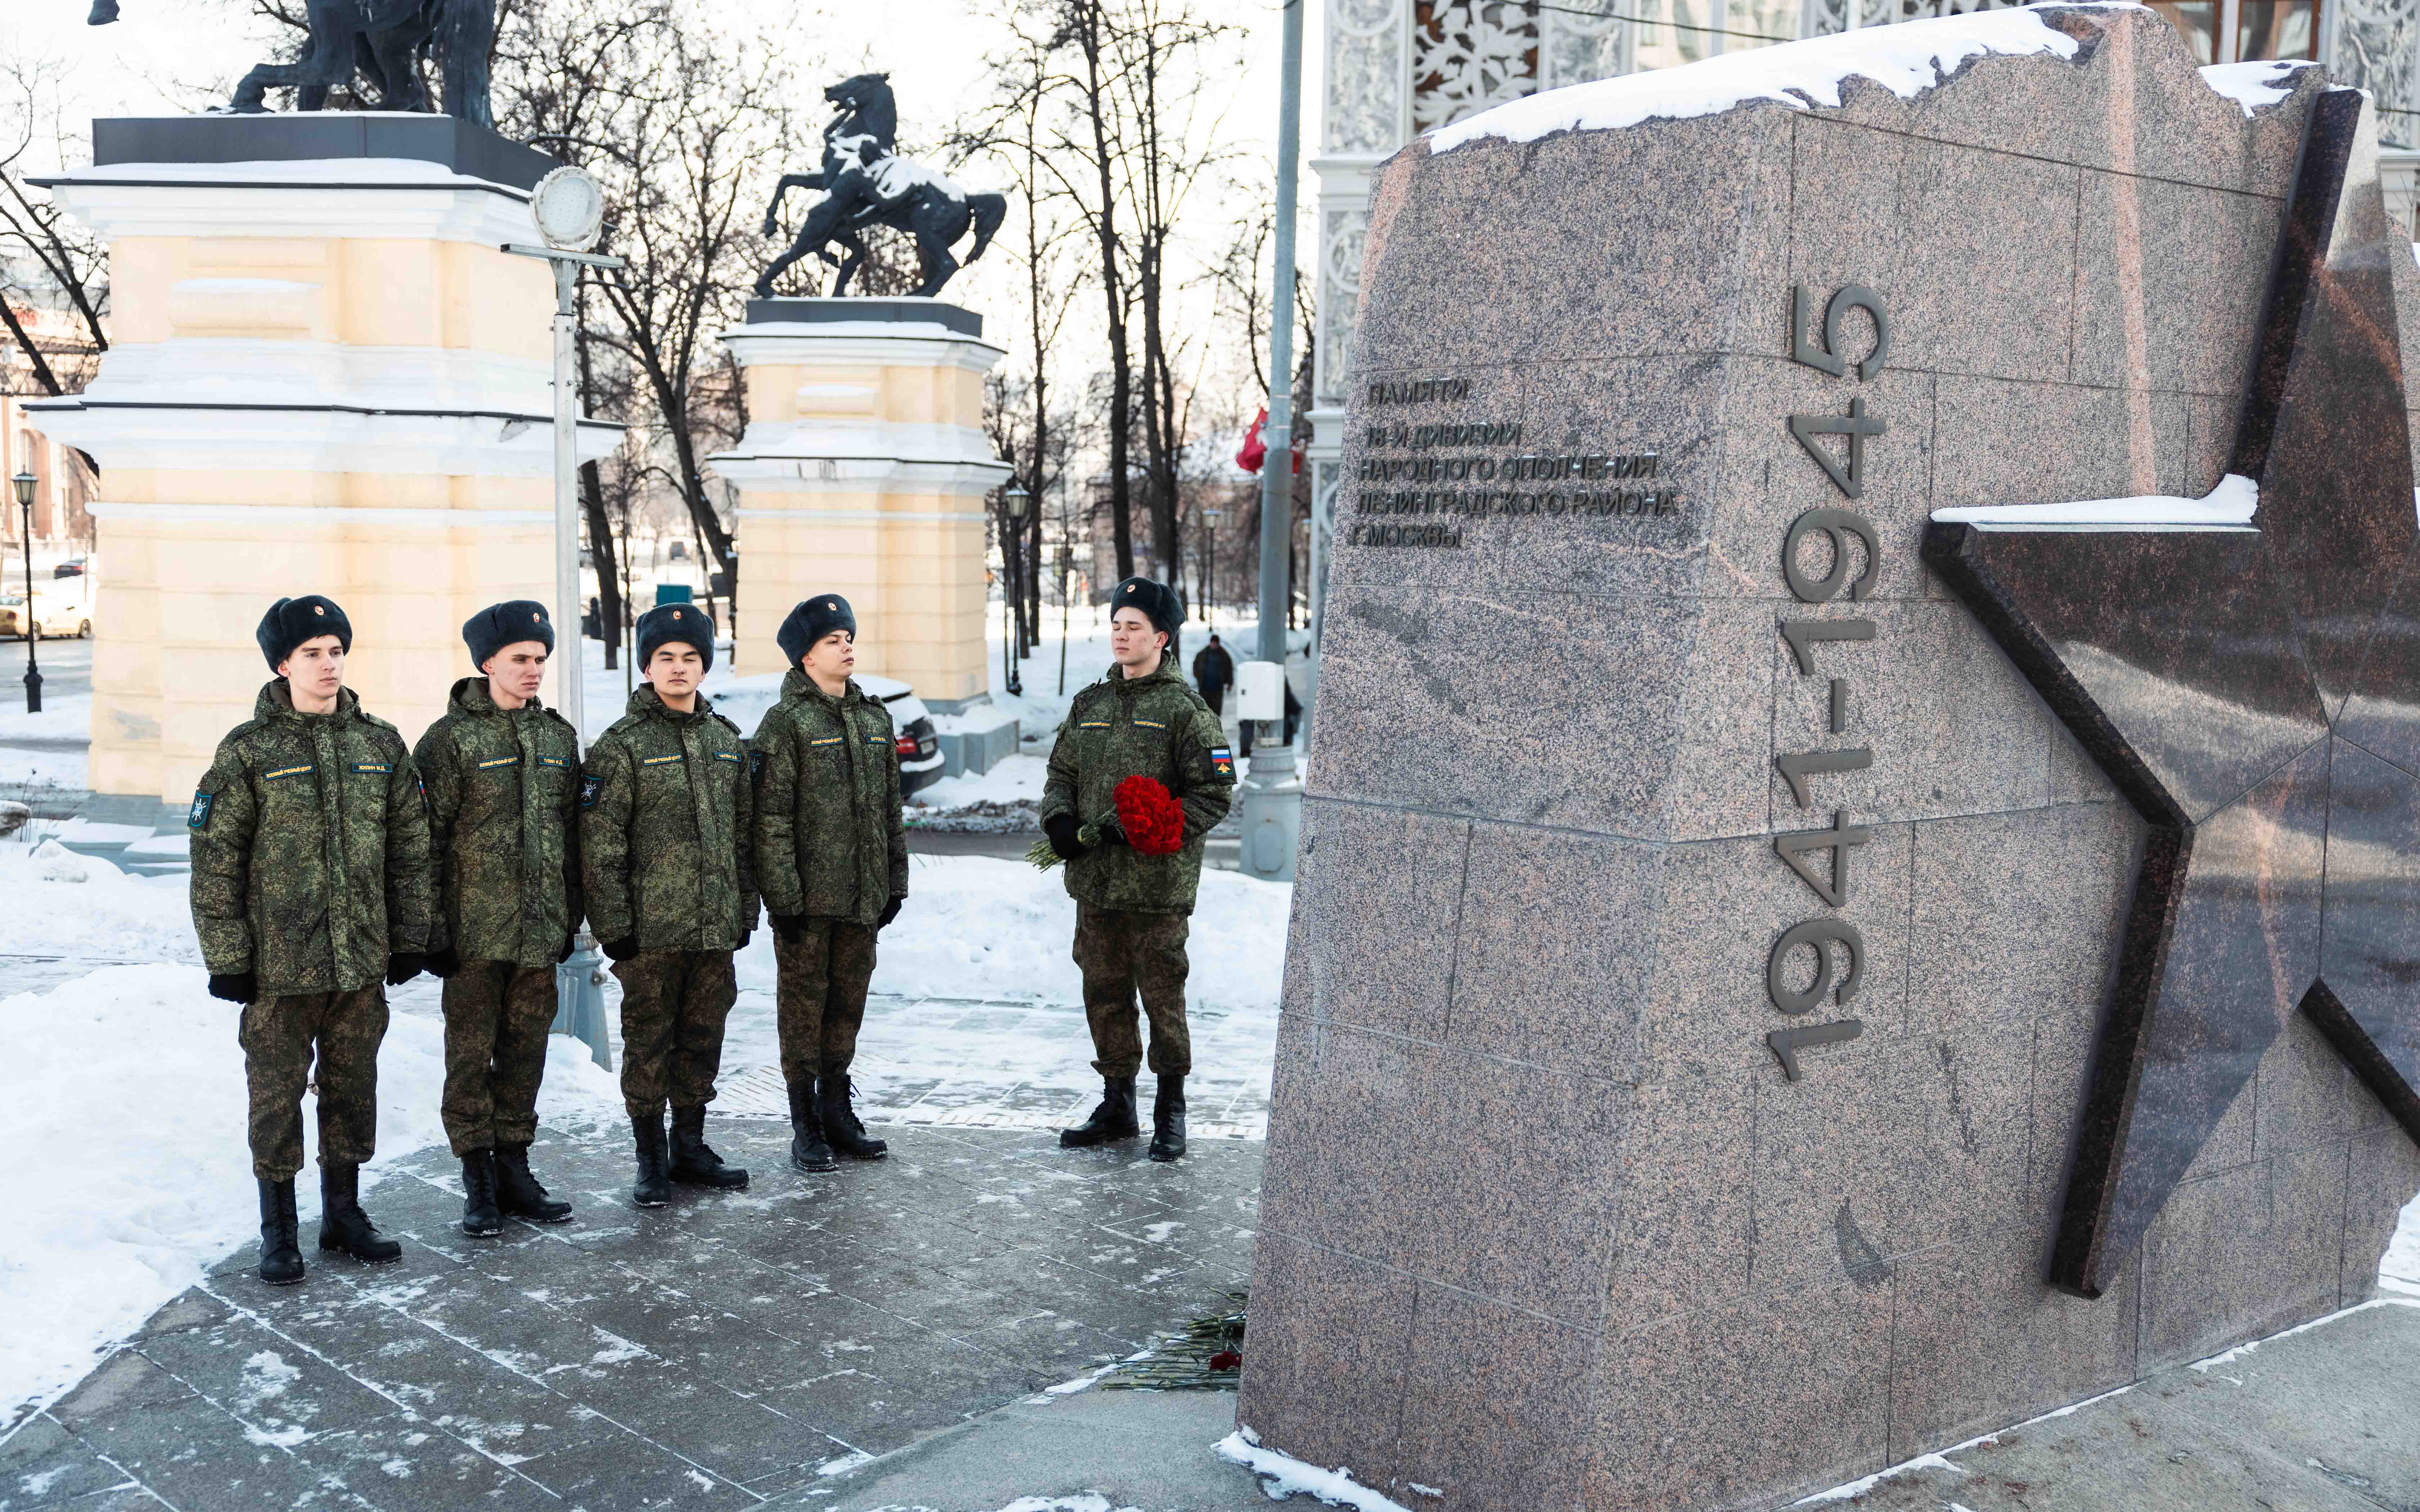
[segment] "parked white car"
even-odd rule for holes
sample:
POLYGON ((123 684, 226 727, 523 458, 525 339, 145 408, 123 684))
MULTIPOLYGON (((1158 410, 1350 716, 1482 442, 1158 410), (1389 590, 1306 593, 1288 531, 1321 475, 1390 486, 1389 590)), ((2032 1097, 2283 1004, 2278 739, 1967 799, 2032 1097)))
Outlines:
POLYGON ((859 672, 853 679, 867 694, 881 701, 892 715, 896 738, 903 797, 940 779, 944 761, 929 712, 906 682, 859 672))
MULTIPOLYGON (((45 585, 34 594, 34 615, 40 636, 51 639, 87 638, 92 634, 93 624, 85 578, 59 579, 54 585, 45 585)), ((22 638, 26 634, 25 594, 21 591, 0 591, 0 636, 22 638)))

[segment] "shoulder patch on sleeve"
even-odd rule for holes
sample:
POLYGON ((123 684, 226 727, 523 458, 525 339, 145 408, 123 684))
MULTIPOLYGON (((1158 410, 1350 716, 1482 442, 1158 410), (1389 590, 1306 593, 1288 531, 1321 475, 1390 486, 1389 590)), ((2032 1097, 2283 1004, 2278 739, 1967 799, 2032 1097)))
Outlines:
POLYGON ((189 829, 199 831, 206 829, 214 805, 215 794, 197 790, 189 811, 188 822, 189 829))
POLYGON ((595 774, 583 774, 580 802, 582 809, 593 808, 598 800, 602 785, 602 777, 595 774))
POLYGON ((768 757, 766 751, 751 748, 748 759, 750 779, 753 782, 761 779, 767 764, 768 757))

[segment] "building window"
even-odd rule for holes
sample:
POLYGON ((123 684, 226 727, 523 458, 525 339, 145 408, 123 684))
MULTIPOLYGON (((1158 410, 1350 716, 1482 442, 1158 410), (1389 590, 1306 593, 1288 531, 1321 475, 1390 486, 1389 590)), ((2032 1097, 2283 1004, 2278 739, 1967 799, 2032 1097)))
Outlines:
POLYGON ((2154 0, 2152 7, 2184 36, 2197 64, 2281 59, 2317 59, 2319 38, 2319 0, 2154 0))

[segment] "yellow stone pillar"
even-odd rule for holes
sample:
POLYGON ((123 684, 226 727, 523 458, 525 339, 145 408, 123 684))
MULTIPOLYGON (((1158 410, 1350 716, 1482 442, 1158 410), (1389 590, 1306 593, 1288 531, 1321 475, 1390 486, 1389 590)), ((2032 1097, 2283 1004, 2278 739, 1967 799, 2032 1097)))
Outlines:
MULTIPOLYGON (((30 406, 48 433, 90 454, 100 465, 90 785, 98 797, 184 803, 225 731, 249 717, 267 671, 253 635, 273 597, 320 592, 345 607, 355 632, 348 686, 414 740, 468 667, 458 626, 477 608, 506 597, 552 598, 551 276, 544 263, 503 253, 504 241, 537 241, 526 193, 553 161, 477 128, 434 116, 259 116, 95 122, 95 163, 49 182, 56 198, 110 243, 112 346, 85 393, 30 406)), ((583 458, 610 450, 615 427, 582 424, 583 458)))
POLYGON ((932 299, 780 299, 750 301, 747 323, 721 335, 745 374, 748 424, 737 447, 708 459, 713 471, 737 489, 737 662, 748 673, 784 666, 774 637, 783 617, 808 594, 830 590, 849 597, 859 620, 860 670, 908 683, 935 712, 953 713, 988 698, 985 615, 985 495, 1009 476, 983 430, 983 378, 1004 350, 981 339, 982 316, 932 299))

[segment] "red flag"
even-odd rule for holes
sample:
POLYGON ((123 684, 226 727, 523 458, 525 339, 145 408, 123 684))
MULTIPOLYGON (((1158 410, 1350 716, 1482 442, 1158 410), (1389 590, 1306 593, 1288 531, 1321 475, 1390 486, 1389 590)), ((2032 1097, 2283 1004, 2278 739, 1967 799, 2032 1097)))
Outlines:
POLYGON ((1249 472, 1258 473, 1265 463, 1266 448, 1262 433, 1268 419, 1267 408, 1263 406, 1247 432, 1246 438, 1235 455, 1236 466, 1249 472))

